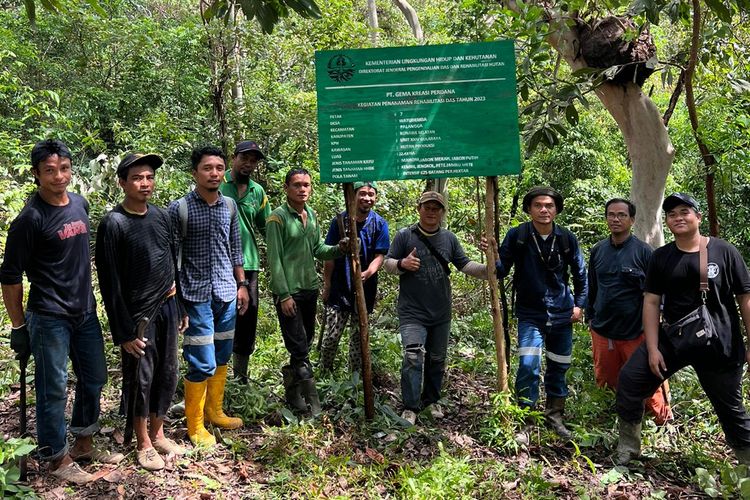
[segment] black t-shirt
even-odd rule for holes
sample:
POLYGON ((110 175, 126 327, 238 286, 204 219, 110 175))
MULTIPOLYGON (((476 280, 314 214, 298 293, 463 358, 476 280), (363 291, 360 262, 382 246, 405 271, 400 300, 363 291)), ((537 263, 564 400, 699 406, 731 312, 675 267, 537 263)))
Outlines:
MULTIPOLYGON (((750 293, 750 274, 738 250, 726 241, 711 237, 708 243, 708 273, 709 291, 707 297, 707 307, 717 327, 722 344, 731 346, 730 359, 738 361, 743 360, 745 351, 742 332, 735 296, 750 293)), ((663 296, 664 303, 663 316, 666 323, 674 323, 701 305, 699 262, 699 252, 684 253, 673 242, 654 251, 647 274, 645 288, 646 292, 663 296)))
POLYGON ((64 206, 51 206, 36 192, 18 216, 11 224, 8 234, 5 255, 0 271, 0 283, 8 285, 22 283, 24 272, 30 284, 27 311, 65 318, 77 317, 95 311, 95 301, 92 290, 90 261, 88 204, 84 198, 74 193, 68 193, 69 203, 64 206))
POLYGON ((175 276, 171 240, 171 224, 168 212, 150 204, 145 215, 128 213, 119 204, 102 219, 97 232, 96 261, 101 293, 108 316, 114 343, 118 345, 136 337, 135 326, 140 319, 153 313, 166 294, 174 286, 175 276))

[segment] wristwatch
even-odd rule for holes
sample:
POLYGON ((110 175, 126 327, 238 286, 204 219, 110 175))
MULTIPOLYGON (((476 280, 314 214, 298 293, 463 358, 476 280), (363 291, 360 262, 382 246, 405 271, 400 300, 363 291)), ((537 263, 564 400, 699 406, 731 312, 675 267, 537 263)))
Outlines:
POLYGON ((237 282, 237 286, 238 288, 243 286, 245 287, 249 287, 250 283, 248 279, 244 279, 242 280, 237 282))

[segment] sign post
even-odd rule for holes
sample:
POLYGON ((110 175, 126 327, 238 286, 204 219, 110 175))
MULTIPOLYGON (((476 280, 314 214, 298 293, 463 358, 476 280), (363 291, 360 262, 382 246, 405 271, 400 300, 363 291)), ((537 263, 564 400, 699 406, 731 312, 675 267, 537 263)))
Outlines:
MULTIPOLYGON (((514 43, 511 39, 485 43, 317 51, 315 55, 321 181, 344 183, 350 220, 355 220, 356 209, 352 182, 366 181, 509 175, 520 173, 520 155, 514 43)), ((369 334, 360 274, 359 251, 354 243, 351 257, 363 355, 363 379, 367 419, 374 415, 369 354, 369 334)), ((497 324, 500 314, 496 281, 492 272, 491 285, 492 309, 498 353, 499 377, 503 374, 507 389, 507 372, 504 357, 505 348, 501 322, 498 336, 497 324)), ((488 228, 494 227, 494 209, 488 212, 488 228)), ((349 236, 356 242, 356 224, 349 236)))

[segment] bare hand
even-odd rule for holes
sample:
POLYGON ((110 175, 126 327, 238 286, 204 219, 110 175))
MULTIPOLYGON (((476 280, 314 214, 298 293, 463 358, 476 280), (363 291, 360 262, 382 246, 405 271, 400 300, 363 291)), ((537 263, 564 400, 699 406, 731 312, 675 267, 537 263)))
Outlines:
POLYGON ((288 317, 292 317, 296 315, 297 310, 296 303, 292 297, 289 297, 283 301, 280 306, 283 314, 288 317))
POLYGON ((126 352, 133 356, 137 359, 145 355, 146 341, 137 338, 130 341, 123 342, 121 346, 126 352))
POLYGON ((330 285, 324 285, 324 286, 321 292, 321 298, 323 303, 327 302, 330 295, 330 285))
POLYGON ((363 282, 365 281, 374 274, 369 269, 365 269, 365 270, 361 272, 361 278, 363 282))
POLYGON ((179 333, 184 333, 187 329, 189 326, 189 318, 186 314, 183 318, 182 316, 178 329, 179 329, 179 333))
POLYGON ((401 260, 401 267, 408 271, 415 272, 419 270, 421 261, 417 255, 416 246, 409 255, 401 260))
POLYGON ((247 310, 249 306, 249 294, 246 286, 239 286, 237 293, 237 307, 239 315, 244 315, 247 310))
POLYGON ((341 252, 348 253, 350 252, 350 239, 347 237, 345 237, 340 239, 338 243, 338 247, 341 252))
POLYGON ((482 252, 486 252, 488 250, 489 246, 489 242, 486 237, 482 236, 479 245, 479 247, 482 252))
POLYGON ((663 380, 664 378, 663 372, 667 370, 664 359, 661 353, 657 347, 653 352, 649 351, 648 356, 649 366, 653 374, 657 376, 659 379, 663 380))
POLYGON ((582 309, 576 306, 574 306, 573 311, 571 317, 571 322, 574 323, 581 321, 582 321, 583 317, 583 313, 582 309))

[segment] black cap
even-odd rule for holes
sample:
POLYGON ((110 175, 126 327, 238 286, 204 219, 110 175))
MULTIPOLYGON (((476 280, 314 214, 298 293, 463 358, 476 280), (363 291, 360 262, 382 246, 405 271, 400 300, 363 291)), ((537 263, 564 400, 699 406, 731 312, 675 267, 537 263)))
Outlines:
POLYGON ((266 158, 255 141, 247 140, 246 141, 242 141, 237 144, 234 151, 234 155, 247 152, 255 152, 259 155, 262 160, 266 158))
POLYGON ((163 165, 163 160, 159 155, 153 154, 148 154, 132 153, 125 156, 121 161, 117 168, 117 175, 120 177, 125 177, 128 169, 134 166, 144 164, 148 165, 155 170, 163 165))
POLYGON ((663 212, 668 212, 672 210, 676 207, 680 205, 686 205, 693 209, 697 212, 700 212, 699 204, 694 198, 687 194, 683 193, 673 193, 664 199, 662 206, 663 212))
POLYGON ((524 197, 522 203, 522 208, 525 213, 529 213, 530 206, 533 199, 539 196, 550 196, 554 201, 556 208, 558 214, 563 212, 564 207, 563 198, 561 194, 552 188, 545 186, 535 186, 530 189, 524 197))

